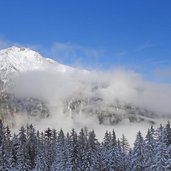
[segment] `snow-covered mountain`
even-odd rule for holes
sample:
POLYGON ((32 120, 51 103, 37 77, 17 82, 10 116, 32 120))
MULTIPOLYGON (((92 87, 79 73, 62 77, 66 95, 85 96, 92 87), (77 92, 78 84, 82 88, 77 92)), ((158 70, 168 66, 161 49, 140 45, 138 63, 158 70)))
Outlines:
MULTIPOLYGON (((90 74, 90 72, 85 73, 85 70, 81 70, 64 65, 61 64, 51 59, 43 57, 38 53, 28 48, 19 48, 14 46, 9 48, 1 50, 0 53, 0 91, 1 89, 0 98, 0 118, 6 121, 14 120, 15 116, 22 114, 22 116, 27 116, 27 118, 45 118, 51 116, 51 111, 48 107, 50 102, 46 100, 40 98, 30 97, 25 96, 25 97, 20 98, 11 93, 6 90, 7 85, 14 81, 10 78, 14 75, 22 73, 26 73, 29 71, 46 71, 53 67, 53 72, 59 72, 65 74, 74 72, 75 73, 73 80, 72 78, 64 84, 70 84, 75 81, 76 75, 78 73, 90 74)), ((102 94, 108 87, 108 83, 98 83, 92 79, 90 83, 84 83, 84 78, 80 81, 83 86, 79 89, 76 84, 72 84, 74 90, 72 94, 67 95, 67 89, 62 89, 62 84, 60 91, 65 91, 66 96, 61 98, 62 109, 61 109, 63 114, 67 115, 74 119, 78 115, 94 116, 98 119, 100 124, 117 124, 123 120, 127 120, 130 122, 147 122, 154 123, 154 118, 158 116, 154 111, 138 106, 137 106, 130 102, 125 103, 125 102, 119 99, 115 99, 108 101, 106 101, 102 94), (83 93, 87 91, 88 88, 89 93, 83 93)), ((60 108, 56 106, 56 113, 58 108, 60 108)), ((54 90, 48 90, 51 91, 56 91, 54 90)), ((60 92, 56 95, 58 96, 60 92)), ((108 94, 111 96, 113 94, 108 94)), ((54 99, 54 104, 56 103, 54 99)), ((90 76, 84 77, 86 78, 90 76)))
POLYGON ((8 121, 8 124, 12 123, 11 125, 15 124, 14 123, 13 116, 17 113, 26 113, 29 117, 39 115, 39 117, 46 117, 49 115, 49 111, 44 103, 41 99, 29 98, 26 97, 21 99, 16 98, 13 94, 9 94, 6 90, 6 88, 10 83, 11 85, 11 77, 15 74, 17 74, 23 72, 39 70, 45 70, 49 68, 54 67, 56 71, 60 72, 64 72, 73 70, 72 68, 58 63, 55 61, 51 59, 42 57, 40 54, 28 48, 19 48, 14 46, 9 48, 1 50, 0 51, 0 118, 6 121, 8 121))
POLYGON ((49 67, 55 67, 57 71, 64 72, 72 70, 72 68, 58 63, 55 61, 51 59, 42 57, 40 54, 28 48, 19 48, 14 46, 9 48, 1 50, 0 51, 0 72, 1 72, 0 76, 0 80, 4 82, 6 82, 11 74, 17 72, 24 72, 32 70, 44 70, 49 67))

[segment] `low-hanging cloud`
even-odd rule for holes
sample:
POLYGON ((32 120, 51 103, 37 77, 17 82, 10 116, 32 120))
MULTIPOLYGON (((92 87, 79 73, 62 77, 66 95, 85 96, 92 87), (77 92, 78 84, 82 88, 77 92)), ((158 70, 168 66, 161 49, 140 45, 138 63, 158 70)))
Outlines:
POLYGON ((10 91, 18 96, 29 97, 27 96, 43 99, 51 103, 55 102, 59 104, 62 101, 69 98, 78 96, 87 97, 98 96, 103 99, 105 104, 112 104, 116 99, 122 102, 127 104, 131 104, 136 106, 149 109, 162 115, 169 115, 171 110, 171 104, 170 106, 171 96, 171 85, 165 84, 159 84, 146 81, 138 74, 132 71, 126 70, 115 70, 106 72, 98 71, 92 71, 74 70, 70 72, 58 72, 52 69, 47 70, 49 71, 33 71, 22 73, 15 77, 14 82, 14 87, 10 91))
MULTIPOLYGON (((134 137, 138 130, 146 130, 150 125, 146 123, 140 124, 132 123, 131 125, 124 121, 115 127, 108 125, 100 125, 96 117, 94 116, 78 115, 74 118, 63 113, 64 109, 64 100, 71 98, 98 97, 103 98, 103 103, 108 105, 116 102, 116 99, 123 103, 129 104, 151 110, 158 113, 162 116, 171 115, 171 107, 170 103, 171 99, 171 86, 167 84, 159 84, 146 81, 138 74, 133 71, 120 69, 105 72, 101 71, 96 71, 74 70, 70 72, 60 72, 55 70, 55 68, 50 68, 45 71, 32 71, 20 73, 13 77, 13 84, 9 91, 19 97, 32 97, 44 100, 48 105, 51 114, 49 118, 44 119, 38 122, 34 120, 29 121, 34 124, 38 129, 42 130, 48 127, 59 129, 61 128, 68 132, 74 127, 77 131, 82 127, 87 127, 90 129, 95 129, 97 133, 98 138, 102 140, 105 130, 112 130, 114 127, 119 138, 124 132, 132 145, 134 137)), ((18 119, 23 125, 23 120, 19 118, 18 119)), ((162 122, 161 118, 159 123, 162 122)))

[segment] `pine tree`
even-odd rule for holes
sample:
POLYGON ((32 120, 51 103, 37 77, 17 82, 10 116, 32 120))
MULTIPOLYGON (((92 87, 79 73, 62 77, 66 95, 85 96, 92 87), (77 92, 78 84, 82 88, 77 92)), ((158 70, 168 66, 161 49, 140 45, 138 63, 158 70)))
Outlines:
POLYGON ((12 139, 12 143, 11 156, 11 167, 13 170, 17 170, 17 163, 18 165, 17 160, 17 154, 19 147, 19 140, 16 134, 14 134, 12 139))
POLYGON ((67 160, 66 147, 65 136, 62 130, 61 129, 57 138, 56 148, 55 151, 56 152, 55 155, 54 161, 51 168, 52 171, 60 171, 67 170, 67 160))
POLYGON ((111 144, 114 148, 115 147, 117 146, 117 143, 115 131, 114 130, 112 131, 111 144))
POLYGON ((144 151, 145 157, 144 155, 145 166, 145 170, 148 171, 149 171, 152 163, 154 159, 156 144, 156 142, 154 138, 154 130, 152 126, 150 130, 149 128, 148 131, 144 141, 145 141, 144 151))
POLYGON ((50 171, 50 169, 54 160, 54 156, 55 152, 54 154, 53 139, 53 132, 49 127, 46 131, 45 129, 45 134, 44 147, 45 157, 47 166, 50 171))
POLYGON ((43 132, 39 133, 38 131, 37 134, 37 145, 38 143, 37 150, 37 154, 35 160, 35 171, 49 171, 48 165, 46 160, 45 145, 45 137, 43 132))
POLYGON ((109 148, 111 144, 112 140, 111 133, 107 131, 106 130, 103 142, 104 146, 104 147, 109 148))
POLYGON ((31 168, 33 169, 35 166, 35 160, 37 153, 37 140, 35 130, 33 126, 34 125, 28 125, 27 128, 27 136, 26 134, 27 138, 26 147, 29 158, 31 161, 31 168))
POLYGON ((0 170, 2 170, 6 171, 10 170, 10 147, 12 147, 7 145, 10 145, 10 139, 7 138, 9 138, 7 133, 7 129, 4 126, 2 121, 0 119, 0 170))
MULTIPOLYGON (((90 154, 91 158, 90 169, 90 171, 97 171, 95 170, 99 171, 108 170, 105 168, 107 168, 105 158, 107 154, 106 154, 104 149, 102 145, 98 144, 96 147, 96 150, 91 152, 90 154)), ((89 169, 87 170, 89 171, 89 169)))
POLYGON ((168 120, 168 124, 167 122, 165 129, 166 142, 167 148, 170 144, 171 146, 171 130, 170 123, 168 120))
POLYGON ((72 171, 73 171, 77 170, 79 162, 78 149, 78 139, 77 134, 74 129, 72 129, 70 142, 68 143, 70 143, 69 147, 70 145, 69 158, 69 169, 72 171))
POLYGON ((167 168, 167 164, 166 164, 168 160, 168 155, 167 150, 166 139, 165 139, 166 137, 165 132, 163 128, 163 127, 160 126, 160 132, 158 140, 159 140, 157 146, 156 145, 156 150, 157 152, 153 161, 153 163, 151 167, 152 171, 154 170, 155 171, 165 171, 167 168))
POLYGON ((151 167, 152 171, 154 170, 155 171, 166 171, 167 169, 167 165, 166 163, 168 159, 167 152, 167 148, 165 143, 160 142, 157 148, 157 152, 158 151, 156 155, 155 156, 155 160, 154 158, 153 165, 151 167))
POLYGON ((87 135, 87 131, 83 129, 82 128, 78 136, 78 149, 79 165, 79 169, 83 171, 86 171, 90 169, 90 165, 91 159, 89 154, 88 139, 87 135))
POLYGON ((17 152, 17 169, 23 171, 30 171, 32 167, 31 165, 31 161, 30 157, 28 153, 28 149, 26 145, 27 144, 26 131, 24 127, 21 127, 20 131, 19 132, 19 146, 17 152))
POLYGON ((130 149, 130 145, 129 145, 128 141, 124 135, 123 133, 120 141, 121 143, 121 149, 124 154, 127 154, 128 153, 130 149))
POLYGON ((145 157, 144 154, 145 156, 144 151, 144 141, 140 131, 139 131, 136 136, 136 139, 134 145, 132 159, 132 171, 144 171, 145 169, 145 160, 144 162, 145 157))
POLYGON ((4 148, 5 156, 6 160, 5 158, 6 161, 7 169, 10 170, 12 169, 11 162, 12 164, 12 148, 11 133, 9 128, 8 125, 5 129, 5 133, 4 148))

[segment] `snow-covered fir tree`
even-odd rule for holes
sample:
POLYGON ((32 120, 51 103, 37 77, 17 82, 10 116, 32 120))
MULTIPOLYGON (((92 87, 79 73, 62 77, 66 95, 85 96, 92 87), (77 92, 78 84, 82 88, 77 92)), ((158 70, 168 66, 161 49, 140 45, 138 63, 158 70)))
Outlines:
POLYGON ((79 133, 73 129, 70 133, 66 133, 61 130, 57 131, 53 129, 47 128, 44 132, 36 131, 33 125, 22 126, 17 134, 12 135, 10 129, 3 125, 2 121, 0 121, 0 171, 155 171, 167 171, 171 170, 171 147, 170 136, 171 134, 170 123, 168 122, 165 127, 161 125, 156 130, 152 127, 148 130, 146 136, 143 138, 140 131, 137 134, 135 142, 132 148, 129 147, 129 143, 124 135, 121 136, 121 139, 117 139, 114 129, 112 132, 106 131, 103 141, 99 142, 96 137, 95 131, 89 131, 86 129, 81 129, 79 133))

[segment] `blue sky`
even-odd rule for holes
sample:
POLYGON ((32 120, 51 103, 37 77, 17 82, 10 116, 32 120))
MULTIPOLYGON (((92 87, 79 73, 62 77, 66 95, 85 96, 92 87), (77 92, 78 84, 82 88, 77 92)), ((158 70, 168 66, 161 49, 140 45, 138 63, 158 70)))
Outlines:
POLYGON ((0 0, 0 33, 1 45, 18 44, 32 47, 43 54, 48 56, 65 64, 73 65, 77 64, 91 68, 96 68, 109 69, 113 67, 124 67, 132 69, 143 74, 146 79, 151 79, 156 81, 171 82, 171 0, 82 0, 23 0, 0 0))

